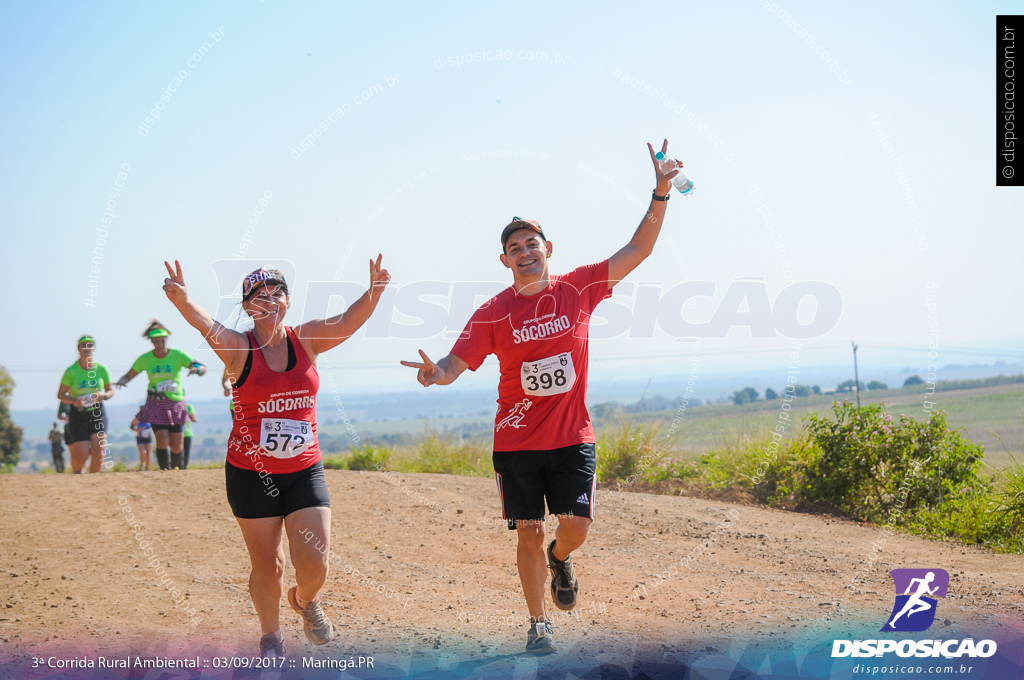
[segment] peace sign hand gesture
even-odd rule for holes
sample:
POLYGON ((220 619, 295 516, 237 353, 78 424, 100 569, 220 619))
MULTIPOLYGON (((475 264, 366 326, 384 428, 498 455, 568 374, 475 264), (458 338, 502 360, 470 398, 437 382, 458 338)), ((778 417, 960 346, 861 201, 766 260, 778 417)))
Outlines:
POLYGON ((188 298, 187 291, 183 277, 182 268, 179 261, 175 260, 175 269, 172 269, 170 264, 166 261, 164 263, 170 277, 164 279, 163 289, 168 299, 176 306, 185 302, 188 298))
POLYGON ((444 374, 443 370, 428 358, 424 351, 420 350, 418 351, 424 363, 413 362, 402 360, 400 363, 405 366, 418 368, 417 380, 425 387, 435 384, 444 374))
POLYGON ((381 267, 382 255, 380 253, 375 263, 372 259, 369 261, 370 267, 370 289, 371 295, 378 296, 382 293, 384 288, 387 286, 391 279, 390 273, 381 267))

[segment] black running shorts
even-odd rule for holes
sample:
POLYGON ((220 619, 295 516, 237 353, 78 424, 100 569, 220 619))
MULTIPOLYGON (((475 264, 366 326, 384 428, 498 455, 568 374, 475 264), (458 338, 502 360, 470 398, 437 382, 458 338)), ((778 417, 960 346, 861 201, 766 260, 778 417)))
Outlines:
POLYGON ((555 515, 569 515, 594 519, 594 495, 596 488, 596 456, 594 443, 584 443, 552 450, 493 452, 492 460, 501 501, 503 517, 508 521, 508 529, 515 529, 516 521, 544 521, 546 500, 549 513, 555 515))
POLYGON ((85 441, 90 441, 93 434, 104 434, 107 428, 107 419, 102 405, 85 411, 74 408, 68 413, 69 418, 66 428, 67 435, 65 439, 69 445, 85 441))
POLYGON ((294 473, 272 473, 243 469, 226 462, 225 471, 227 497, 234 516, 245 519, 276 517, 285 517, 295 511, 310 507, 331 507, 322 462, 317 461, 314 465, 294 473))

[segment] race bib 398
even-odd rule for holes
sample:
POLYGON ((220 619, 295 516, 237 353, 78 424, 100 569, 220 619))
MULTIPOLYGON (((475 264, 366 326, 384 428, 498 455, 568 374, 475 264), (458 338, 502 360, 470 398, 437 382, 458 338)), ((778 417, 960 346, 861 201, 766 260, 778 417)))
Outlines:
POLYGON ((570 351, 533 362, 524 362, 521 371, 521 383, 525 394, 533 396, 550 396, 565 393, 571 390, 575 382, 576 377, 570 351))

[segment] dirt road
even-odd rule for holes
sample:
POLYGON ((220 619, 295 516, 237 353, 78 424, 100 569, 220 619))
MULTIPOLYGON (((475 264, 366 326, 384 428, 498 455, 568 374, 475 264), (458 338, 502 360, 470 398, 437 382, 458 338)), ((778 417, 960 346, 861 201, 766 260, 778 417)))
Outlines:
MULTIPOLYGON (((1023 558, 898 535, 887 540, 872 567, 868 559, 879 528, 726 502, 599 490, 598 518, 587 544, 575 554, 582 593, 576 614, 554 617, 558 643, 582 655, 651 647, 677 653, 715 641, 771 640, 777 636, 844 636, 879 629, 893 606, 893 587, 887 570, 899 567, 941 567, 951 574, 950 590, 934 625, 1019 633, 1024 619, 1023 558), (855 592, 846 587, 859 572, 864 576, 855 592), (691 550, 713 536, 704 554, 691 550)), ((222 470, 85 475, 7 475, 0 478, 0 650, 8 658, 61 649, 65 653, 209 656, 255 653, 260 629, 247 593, 248 557, 224 496, 222 470), (123 504, 129 504, 157 558, 153 567, 124 522, 123 504), (155 567, 160 566, 186 599, 178 606, 155 567), (192 624, 186 606, 202 619, 192 624)), ((290 611, 282 617, 287 649, 290 654, 321 657, 369 654, 388 658, 408 672, 420 658, 435 663, 521 663, 526 613, 516 573, 514 536, 500 519, 497 495, 492 480, 451 476, 327 470, 333 505, 333 569, 322 597, 338 633, 335 641, 314 650, 303 638, 298 620, 290 611)))

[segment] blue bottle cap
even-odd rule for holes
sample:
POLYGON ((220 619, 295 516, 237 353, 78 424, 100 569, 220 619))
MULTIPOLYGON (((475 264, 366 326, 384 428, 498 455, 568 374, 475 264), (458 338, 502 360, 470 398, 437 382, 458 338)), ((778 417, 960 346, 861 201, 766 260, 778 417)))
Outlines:
POLYGON ((664 152, 658 151, 655 155, 656 160, 660 161, 664 161, 666 158, 666 154, 665 156, 664 152))

